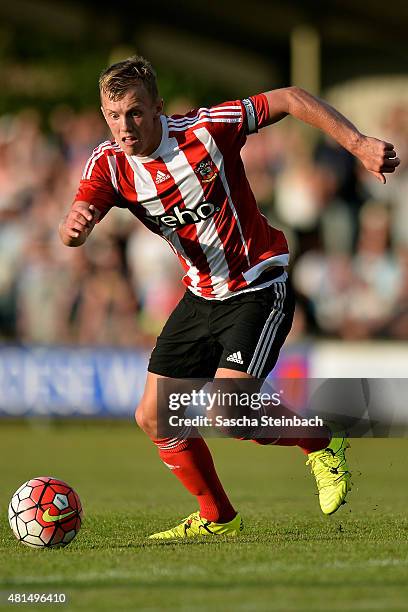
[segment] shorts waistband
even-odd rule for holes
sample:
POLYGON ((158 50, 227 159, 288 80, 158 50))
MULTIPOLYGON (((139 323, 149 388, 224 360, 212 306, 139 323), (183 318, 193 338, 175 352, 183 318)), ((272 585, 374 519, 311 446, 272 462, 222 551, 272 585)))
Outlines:
POLYGON ((281 276, 285 272, 285 268, 282 266, 275 266, 277 267, 270 268, 261 273, 256 279, 245 288, 247 290, 246 292, 240 291, 235 295, 233 294, 226 299, 221 300, 216 298, 205 298, 201 296, 198 296, 188 289, 187 288, 184 296, 192 299, 202 303, 210 303, 227 302, 235 297, 239 298, 238 297, 246 295, 250 292, 250 288, 254 288, 266 282, 271 281, 281 276))
POLYGON ((285 270, 285 268, 281 266, 277 266, 275 267, 269 268, 260 274, 253 282, 248 285, 248 287, 256 286, 265 282, 273 280, 277 278, 283 274, 285 270))

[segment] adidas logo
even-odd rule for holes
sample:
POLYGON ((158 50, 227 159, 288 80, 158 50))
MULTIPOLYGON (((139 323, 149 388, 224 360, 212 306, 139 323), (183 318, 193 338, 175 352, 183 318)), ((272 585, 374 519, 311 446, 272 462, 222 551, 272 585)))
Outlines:
POLYGON ((170 177, 170 175, 159 170, 158 169, 155 181, 156 184, 159 184, 169 179, 170 177))
POLYGON ((236 362, 234 363, 242 364, 244 363, 242 359, 242 356, 240 351, 233 353, 227 357, 227 361, 236 362))

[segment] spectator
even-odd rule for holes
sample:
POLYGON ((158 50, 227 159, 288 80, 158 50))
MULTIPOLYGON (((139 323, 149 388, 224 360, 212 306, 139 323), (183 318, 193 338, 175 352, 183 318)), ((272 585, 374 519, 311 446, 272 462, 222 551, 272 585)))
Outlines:
MULTIPOLYGON (((35 343, 72 343, 129 346, 147 346, 157 334, 182 292, 181 269, 176 258, 161 239, 148 235, 142 226, 119 210, 102 221, 99 234, 109 237, 109 248, 102 248, 96 239, 80 252, 64 249, 58 241, 56 230, 62 212, 61 205, 71 199, 89 149, 105 135, 104 123, 94 110, 76 113, 68 107, 58 107, 50 114, 50 134, 44 132, 39 114, 31 109, 0 118, 0 336, 5 341, 35 343)), ((361 177, 348 155, 328 142, 320 142, 315 151, 310 151, 301 133, 290 122, 264 130, 256 139, 249 138, 243 152, 248 177, 266 215, 287 232, 294 253, 293 276, 301 303, 294 340, 311 333, 352 339, 378 337, 406 338, 408 321, 407 245, 408 239, 405 196, 408 176, 403 154, 399 174, 390 178, 387 190, 390 200, 387 205, 373 201, 364 203, 368 196, 378 198, 379 188, 361 177), (296 159, 295 165, 288 164, 288 159, 296 159)), ((385 127, 402 150, 408 140, 407 109, 395 108, 385 127)), ((189 101, 177 100, 177 108, 186 109, 189 101)))

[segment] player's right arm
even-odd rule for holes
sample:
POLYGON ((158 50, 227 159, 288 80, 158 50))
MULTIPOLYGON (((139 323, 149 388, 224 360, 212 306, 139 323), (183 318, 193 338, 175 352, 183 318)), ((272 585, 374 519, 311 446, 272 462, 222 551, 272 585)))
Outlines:
POLYGON ((64 245, 74 247, 84 244, 94 227, 118 201, 118 193, 112 183, 112 176, 106 154, 111 155, 116 153, 114 144, 106 141, 95 149, 86 163, 74 201, 69 210, 59 224, 59 235, 64 245))
POLYGON ((64 245, 75 247, 84 244, 100 216, 100 212, 95 207, 95 206, 84 201, 75 201, 67 214, 61 221, 59 225, 59 235, 64 245))

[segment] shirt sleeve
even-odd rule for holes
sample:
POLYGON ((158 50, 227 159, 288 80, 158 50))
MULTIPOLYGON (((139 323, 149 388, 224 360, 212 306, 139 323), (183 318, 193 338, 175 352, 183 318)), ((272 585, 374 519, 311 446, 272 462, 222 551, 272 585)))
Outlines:
POLYGON ((242 100, 242 103, 245 110, 247 134, 256 133, 259 129, 268 125, 269 117, 269 105, 266 96, 262 93, 258 94, 242 100))
POLYGON ((200 138, 207 141, 208 137, 202 131, 209 133, 223 153, 233 154, 234 150, 237 154, 244 145, 249 134, 254 133, 267 124, 269 117, 269 108, 267 99, 264 94, 258 94, 245 99, 224 102, 211 107, 194 109, 185 115, 174 115, 168 118, 169 131, 179 132, 191 130, 200 138))
POLYGON ((210 107, 195 108, 185 115, 173 115, 168 118, 168 122, 169 132, 193 132, 195 136, 204 141, 209 145, 209 138, 214 140, 216 144, 224 154, 227 150, 230 154, 234 151, 238 152, 245 143, 246 137, 246 124, 245 111, 240 100, 223 102, 210 107))
POLYGON ((118 194, 112 183, 110 171, 106 155, 98 153, 98 147, 88 160, 85 166, 74 201, 84 201, 94 205, 101 214, 98 220, 99 221, 105 216, 110 209, 118 203, 118 194))

